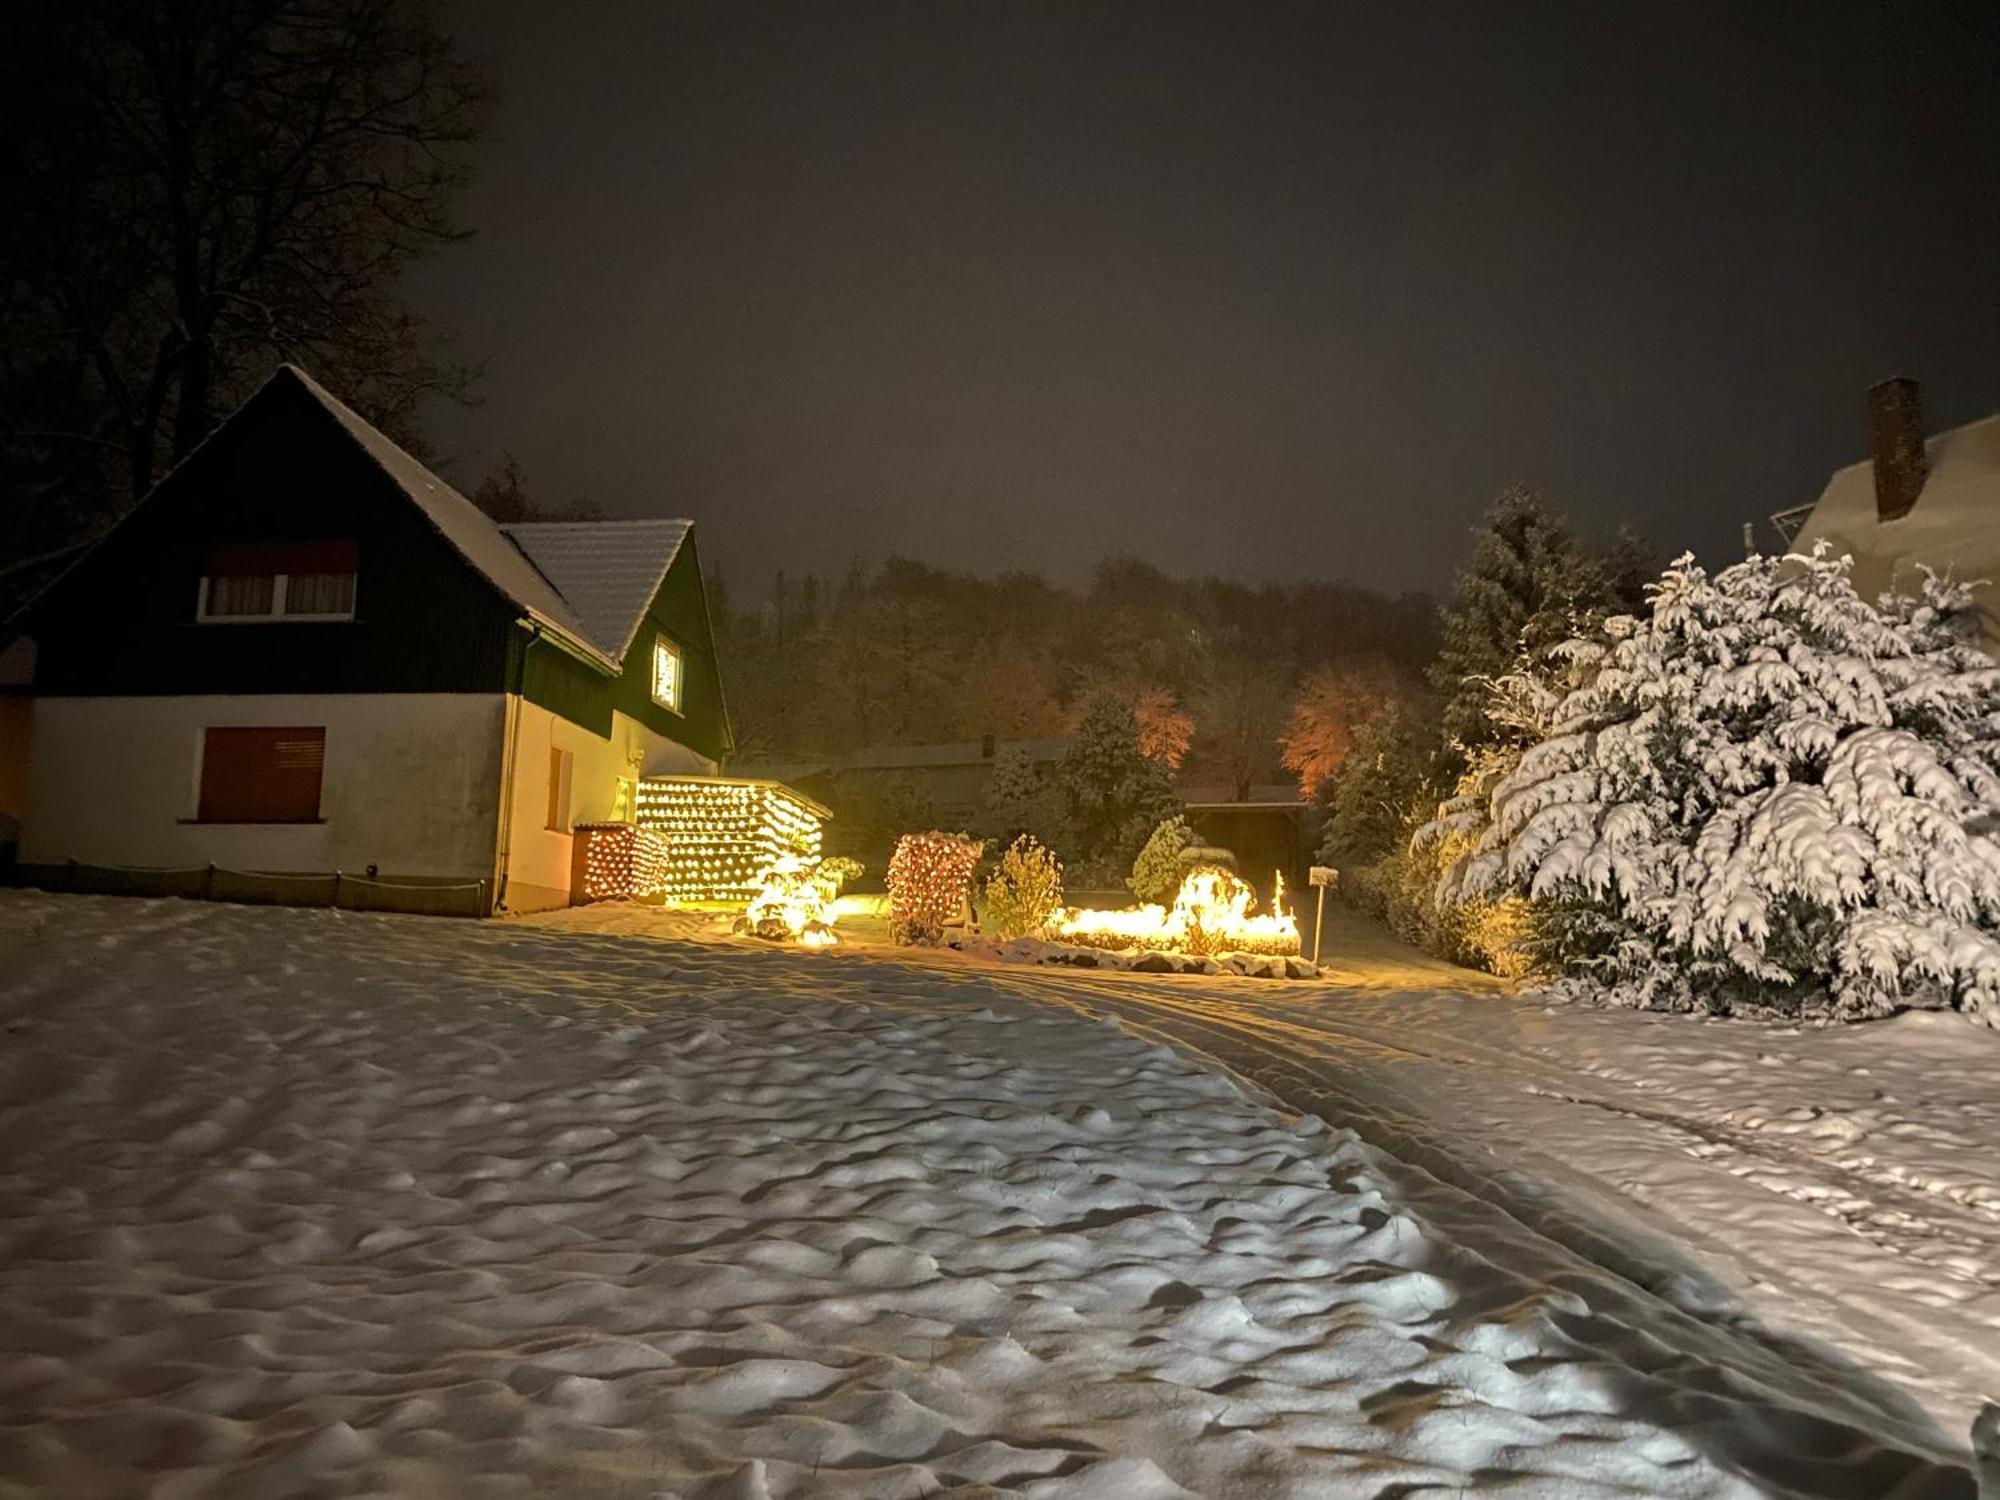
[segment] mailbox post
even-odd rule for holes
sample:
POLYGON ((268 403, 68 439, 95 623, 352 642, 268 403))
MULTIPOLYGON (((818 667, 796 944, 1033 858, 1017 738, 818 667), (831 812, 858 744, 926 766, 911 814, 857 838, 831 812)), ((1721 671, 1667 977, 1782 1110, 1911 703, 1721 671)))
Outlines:
POLYGON ((1313 963, 1317 967, 1320 962, 1325 900, 1327 889, 1337 884, 1339 871, 1332 866, 1311 866, 1309 875, 1310 883, 1317 891, 1313 963))

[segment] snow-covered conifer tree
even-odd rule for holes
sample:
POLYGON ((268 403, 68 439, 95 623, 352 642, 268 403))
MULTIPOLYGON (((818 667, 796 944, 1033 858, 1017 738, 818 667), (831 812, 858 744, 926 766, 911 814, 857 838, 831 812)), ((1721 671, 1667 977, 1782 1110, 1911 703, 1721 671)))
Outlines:
POLYGON ((1512 669, 1524 652, 1537 658, 1612 606, 1611 586, 1603 566, 1565 521, 1524 488, 1505 491, 1488 510, 1477 530, 1473 555, 1459 577, 1453 599, 1445 610, 1439 655, 1430 672, 1441 699, 1446 739, 1472 750, 1502 738, 1486 713, 1489 683, 1512 669))
POLYGON ((1971 589, 1928 577, 1919 596, 1889 595, 1873 606, 1852 588, 1847 563, 1820 550, 1812 557, 1754 558, 1711 576, 1684 555, 1655 584, 1648 613, 1607 621, 1603 639, 1562 648, 1577 684, 1535 708, 1547 716, 1536 741, 1482 801, 1450 805, 1433 836, 1472 836, 1439 888, 1443 900, 1520 894, 1534 902, 1537 956, 1543 968, 1632 1003, 1672 1008, 1864 1017, 1911 1005, 1956 1005, 1996 1026, 2000 1019, 2000 671, 1971 644, 1971 589))

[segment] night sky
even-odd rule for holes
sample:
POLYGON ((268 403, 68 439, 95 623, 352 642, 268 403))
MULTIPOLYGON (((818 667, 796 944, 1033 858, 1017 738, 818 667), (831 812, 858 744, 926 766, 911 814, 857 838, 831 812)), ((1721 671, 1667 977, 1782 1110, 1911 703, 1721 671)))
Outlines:
POLYGON ((434 411, 430 433, 467 487, 508 446, 545 502, 587 497, 610 514, 689 514, 740 597, 762 593, 773 570, 834 572, 894 551, 942 566, 1079 578, 1108 553, 1248 579, 1341 578, 1392 589, 1445 587, 1481 507, 1507 482, 1529 481, 1597 532, 1629 522, 1668 549, 1734 556, 1742 520, 1813 499, 1829 470, 1865 454, 1864 387, 1891 372, 1923 378, 1933 429, 2000 407, 2000 5, 1497 6, 977 4, 462 4, 449 15, 465 50, 496 74, 502 103, 465 215, 479 235, 424 268, 413 299, 487 368, 478 409, 434 411))

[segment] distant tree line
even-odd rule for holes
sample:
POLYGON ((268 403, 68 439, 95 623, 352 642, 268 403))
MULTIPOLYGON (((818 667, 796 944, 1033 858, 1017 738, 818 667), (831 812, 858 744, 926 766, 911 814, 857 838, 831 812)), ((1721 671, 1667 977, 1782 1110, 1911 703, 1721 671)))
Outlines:
POLYGON ((1057 737, 1072 733, 1095 697, 1119 701, 1135 719, 1146 752, 1188 776, 1246 796, 1251 786, 1289 778, 1285 746, 1302 685, 1316 684, 1324 718, 1373 711, 1367 695, 1415 692, 1437 644, 1435 604, 1423 594, 1388 595, 1356 585, 1321 582, 1252 585, 1211 578, 1175 578, 1130 558, 1107 561, 1077 590, 1022 572, 984 579, 893 557, 878 567, 853 566, 838 581, 777 576, 762 602, 740 605, 720 575, 709 578, 709 590, 732 712, 746 759, 789 760, 833 757, 870 744, 1057 737))

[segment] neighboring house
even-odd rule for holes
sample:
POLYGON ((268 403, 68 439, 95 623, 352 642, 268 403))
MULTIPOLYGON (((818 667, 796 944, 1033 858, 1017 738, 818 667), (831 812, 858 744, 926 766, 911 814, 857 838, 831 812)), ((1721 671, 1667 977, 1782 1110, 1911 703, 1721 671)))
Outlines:
POLYGON ((1918 587, 1923 567, 1959 578, 1993 580, 1978 596, 1984 643, 1989 651, 2000 649, 2000 413, 1930 437, 1925 430, 1918 382, 1898 377, 1869 390, 1873 457, 1835 472, 1816 503, 1772 517, 1793 552, 1808 553, 1822 540, 1837 554, 1852 557, 1854 585, 1866 596, 1918 587))
POLYGON ((715 772, 732 747, 691 524, 678 519, 499 525, 300 371, 285 366, 23 614, 38 647, 29 802, 20 856, 28 879, 47 867, 163 867, 218 866, 237 871, 371 875, 385 883, 480 885, 483 908, 533 909, 569 900, 573 824, 630 818, 639 776, 715 772))
POLYGON ((1303 889, 1311 863, 1313 810, 1292 782, 1252 785, 1247 798, 1236 799, 1233 786, 1185 780, 1178 787, 1189 825, 1202 842, 1228 850, 1236 857, 1237 871, 1260 891, 1260 900, 1268 895, 1273 870, 1281 873, 1292 891, 1303 889))
POLYGON ((1063 758, 1071 743, 1066 739, 999 740, 990 736, 978 740, 944 744, 871 746, 830 761, 742 768, 744 772, 790 783, 838 807, 851 802, 884 797, 907 788, 921 795, 942 827, 963 826, 983 808, 994 767, 1002 757, 1018 756, 1047 775, 1063 758))

